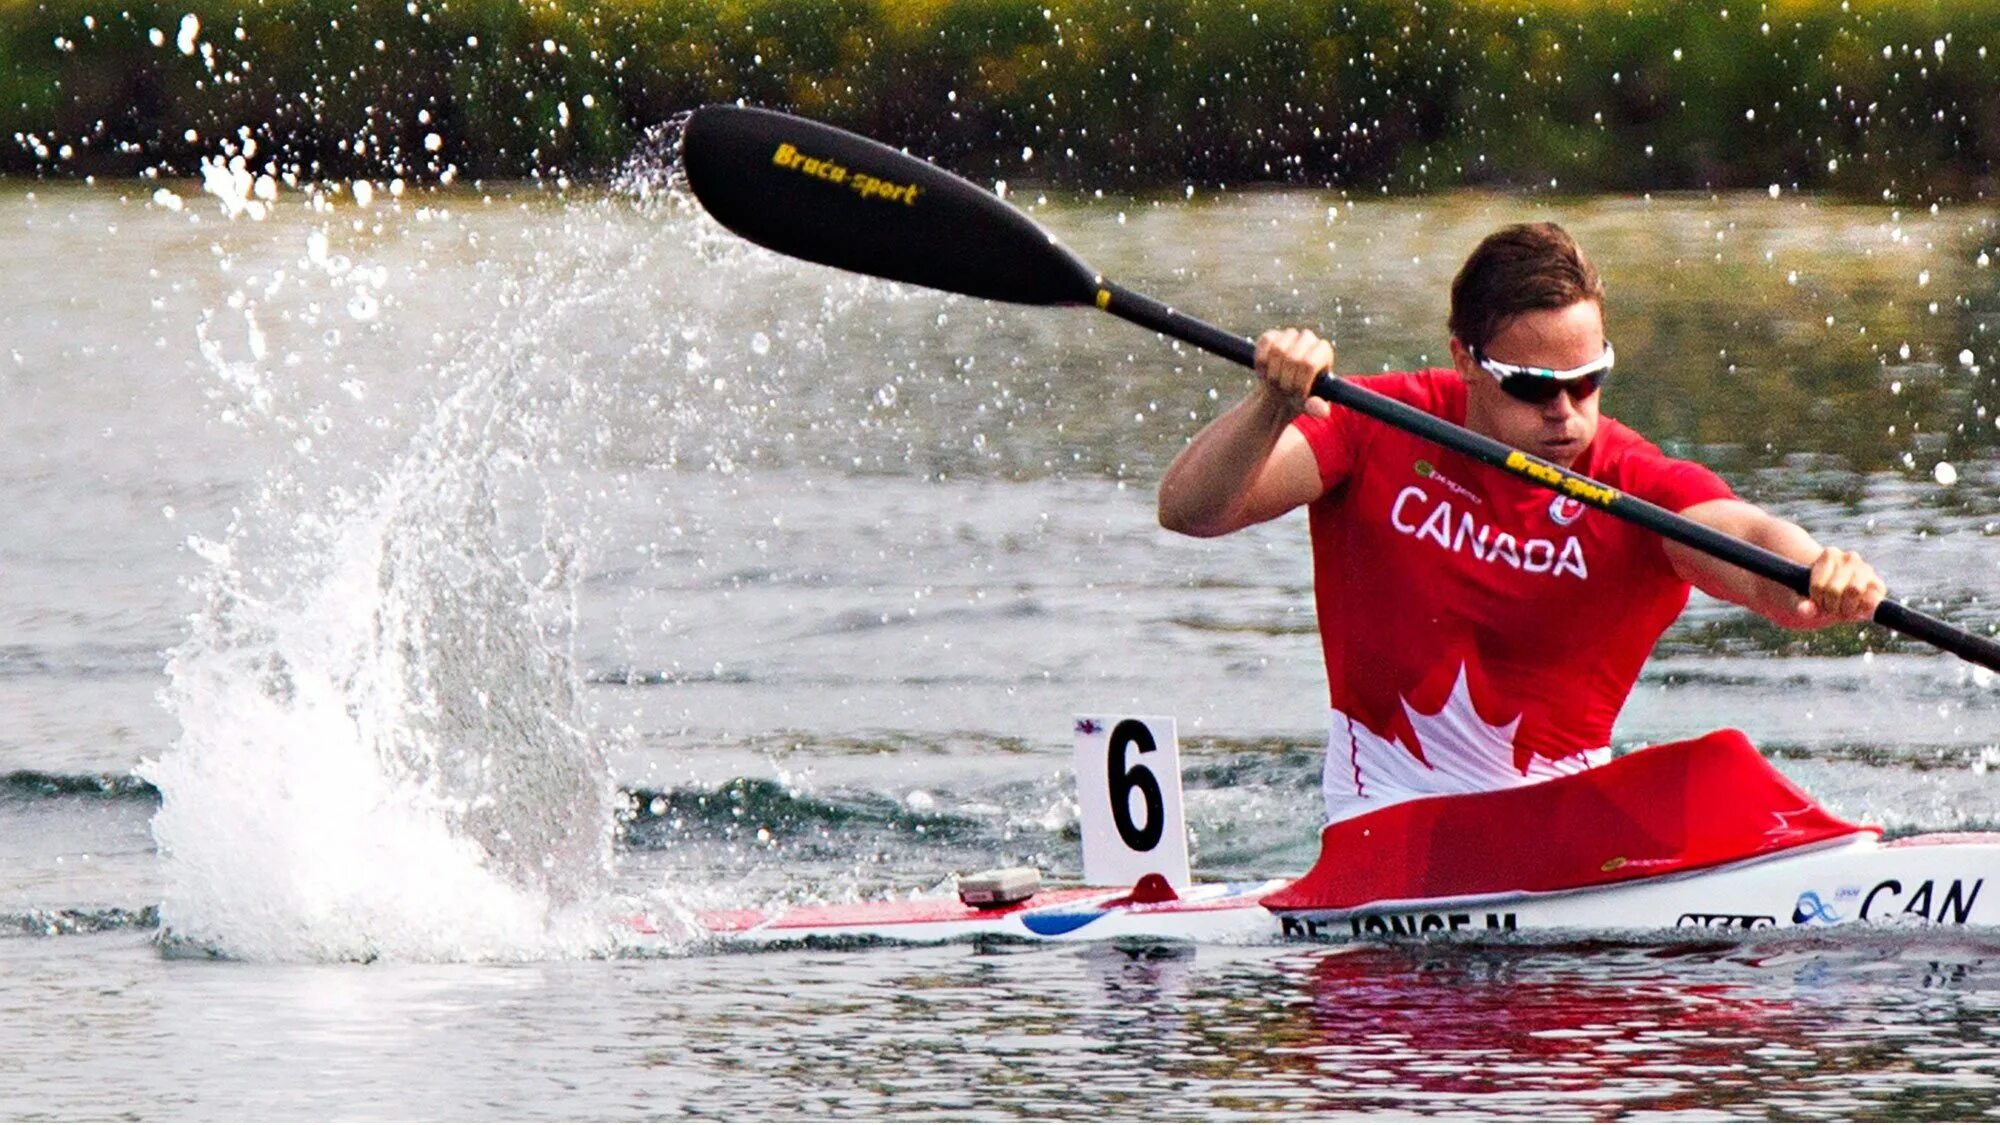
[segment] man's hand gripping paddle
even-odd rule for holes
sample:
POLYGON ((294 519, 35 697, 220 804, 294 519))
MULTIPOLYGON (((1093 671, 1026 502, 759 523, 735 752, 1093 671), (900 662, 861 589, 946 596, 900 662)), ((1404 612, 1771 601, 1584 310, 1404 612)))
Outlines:
MULTIPOLYGON (((982 298, 1036 305, 1090 305, 1247 367, 1255 367, 1255 345, 1101 277, 1059 244, 1034 221, 984 189, 908 154, 831 126, 767 110, 713 104, 693 112, 682 136, 682 154, 689 186, 709 213, 732 232, 780 253, 873 276, 982 298)), ((1322 373, 1312 394, 1442 445, 1805 594, 1809 591, 1809 568, 1349 382, 1322 373)), ((1881 602, 1874 622, 2000 672, 2000 645, 1891 600, 1881 602)))

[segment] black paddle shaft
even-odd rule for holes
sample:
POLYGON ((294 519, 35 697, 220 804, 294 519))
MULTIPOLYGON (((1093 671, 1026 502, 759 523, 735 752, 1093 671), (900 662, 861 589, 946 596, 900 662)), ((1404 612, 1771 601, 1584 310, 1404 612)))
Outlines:
MULTIPOLYGON (((1255 344, 1098 276, 1030 218, 991 193, 907 153, 824 124, 766 110, 716 104, 693 112, 682 135, 682 157, 690 188, 712 216, 735 233, 777 252, 852 271, 978 297, 1038 305, 1096 305, 1099 309, 1247 367, 1255 366, 1255 344)), ((1810 568, 1347 381, 1321 374, 1312 394, 1624 519, 1804 595, 1809 590, 1810 568)), ((1881 602, 1874 622, 1999 672, 2000 645, 1890 599, 1881 602)))

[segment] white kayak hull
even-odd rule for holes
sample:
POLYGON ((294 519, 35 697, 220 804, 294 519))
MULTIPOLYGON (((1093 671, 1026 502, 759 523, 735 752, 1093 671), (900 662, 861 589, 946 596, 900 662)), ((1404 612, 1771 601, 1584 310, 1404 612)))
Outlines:
POLYGON ((1473 929, 1518 931, 1677 930, 1750 930, 1854 924, 2000 926, 2000 835, 1915 837, 1885 844, 1868 833, 1837 843, 1714 868, 1573 891, 1377 904, 1355 911, 1299 912, 1287 915, 1287 928, 1300 937, 1327 934, 1366 938, 1473 929))
MULTIPOLYGON (((1565 892, 1494 894, 1430 900, 1376 902, 1354 909, 1271 911, 1259 901, 1289 881, 1196 884, 1168 902, 1133 903, 1130 888, 1048 889, 1013 907, 981 911, 947 897, 698 915, 694 935, 732 946, 833 942, 932 943, 974 939, 1079 942, 1139 937, 1237 945, 1296 941, 1420 939, 1484 933, 1551 936, 1604 931, 1641 932, 1668 941, 1712 933, 1850 926, 2000 927, 2000 834, 1946 834, 1881 843, 1871 834, 1734 864, 1565 892)), ((634 922, 643 933, 687 935, 686 926, 634 922)))

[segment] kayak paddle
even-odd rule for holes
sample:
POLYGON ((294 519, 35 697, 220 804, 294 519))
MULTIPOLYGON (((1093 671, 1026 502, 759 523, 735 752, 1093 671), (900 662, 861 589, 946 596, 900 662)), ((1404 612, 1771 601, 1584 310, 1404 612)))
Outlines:
MULTIPOLYGON (((730 105, 709 105, 693 112, 682 135, 682 159, 690 188, 711 216, 738 235, 782 254, 869 275, 982 298, 1036 305, 1090 305, 1249 368, 1254 367, 1255 344, 1100 277, 1030 218, 989 192, 914 156, 832 126, 776 112, 730 105)), ((1809 590, 1810 568, 1330 374, 1321 374, 1311 393, 1643 527, 1803 594, 1809 590)), ((2000 644, 1886 598, 1874 613, 1874 622, 2000 672, 2000 644)))

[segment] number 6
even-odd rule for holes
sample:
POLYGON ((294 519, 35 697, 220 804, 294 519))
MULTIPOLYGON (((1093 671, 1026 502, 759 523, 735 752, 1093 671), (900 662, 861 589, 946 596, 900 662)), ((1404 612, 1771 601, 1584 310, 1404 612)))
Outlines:
POLYGON ((1164 829, 1164 799, 1157 777, 1141 762, 1135 761, 1127 767, 1127 748, 1135 746, 1139 756, 1155 752, 1156 745, 1148 726, 1134 719, 1126 719, 1115 725, 1108 743, 1107 774, 1110 786, 1110 804, 1116 830, 1126 846, 1136 852, 1150 852, 1160 843, 1164 829), (1136 789, 1144 801, 1143 826, 1133 823, 1130 794, 1136 789))

